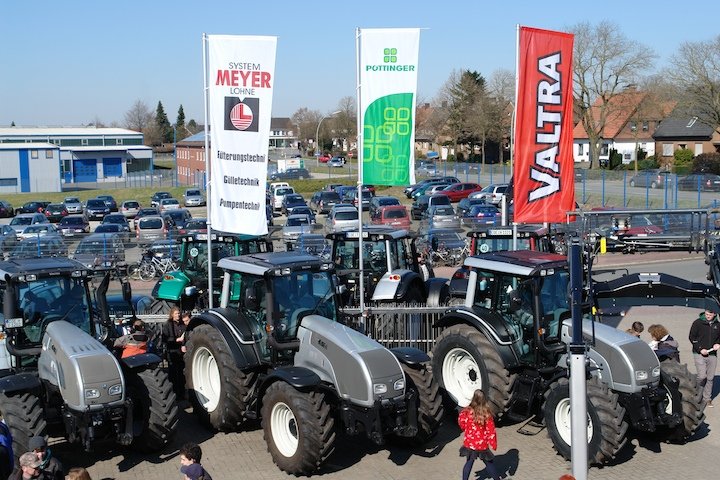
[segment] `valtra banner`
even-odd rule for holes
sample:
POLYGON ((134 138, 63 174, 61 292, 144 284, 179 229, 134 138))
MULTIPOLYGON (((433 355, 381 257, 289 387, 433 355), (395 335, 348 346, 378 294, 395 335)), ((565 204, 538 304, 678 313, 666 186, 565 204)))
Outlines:
POLYGON ((567 212, 575 209, 573 142, 572 134, 573 126, 573 34, 521 27, 518 52, 519 58, 515 132, 514 183, 514 221, 518 223, 563 222, 567 212))

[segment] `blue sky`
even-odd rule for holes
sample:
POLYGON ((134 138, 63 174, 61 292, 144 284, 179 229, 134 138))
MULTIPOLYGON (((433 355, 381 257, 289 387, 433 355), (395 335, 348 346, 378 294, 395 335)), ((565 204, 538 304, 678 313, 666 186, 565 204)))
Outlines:
POLYGON ((113 2, 81 0, 50 1, 4 0, 0 17, 0 40, 3 46, 0 67, 0 125, 82 125, 96 120, 123 123, 124 115, 138 99, 154 110, 160 100, 173 123, 181 103, 187 118, 203 122, 202 34, 278 35, 273 116, 290 116, 301 106, 326 113, 335 110, 341 96, 355 96, 355 28, 402 27, 422 27, 417 98, 430 102, 454 69, 473 69, 488 77, 495 70, 502 68, 514 71, 516 24, 559 30, 584 21, 595 23, 605 19, 615 22, 622 33, 653 48, 659 56, 657 66, 665 66, 682 42, 710 40, 719 34, 720 3, 696 0, 655 3, 616 1, 590 2, 568 1, 545 2, 529 1, 388 1, 368 0, 358 3, 331 1, 194 1, 129 0, 113 2))

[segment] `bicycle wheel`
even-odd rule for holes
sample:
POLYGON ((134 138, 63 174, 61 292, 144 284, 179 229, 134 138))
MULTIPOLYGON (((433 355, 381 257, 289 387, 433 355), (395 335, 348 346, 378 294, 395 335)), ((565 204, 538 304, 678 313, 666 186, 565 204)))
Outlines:
POLYGON ((141 280, 146 281, 152 281, 155 277, 157 272, 155 266, 151 264, 147 263, 145 264, 141 264, 138 272, 141 280))
POLYGON ((140 280, 140 276, 139 272, 140 268, 140 264, 138 263, 134 263, 127 266, 127 274, 130 279, 135 280, 140 280))

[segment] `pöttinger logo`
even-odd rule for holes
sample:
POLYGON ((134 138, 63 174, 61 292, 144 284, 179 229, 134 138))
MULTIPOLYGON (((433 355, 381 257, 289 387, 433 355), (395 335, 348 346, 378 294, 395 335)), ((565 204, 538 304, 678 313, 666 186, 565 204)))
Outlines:
POLYGON ((383 62, 386 63, 396 63, 397 61, 397 48, 384 48, 383 57, 383 62))
POLYGON ((235 131, 258 132, 259 110, 259 98, 248 98, 242 99, 235 97, 225 97, 225 116, 224 129, 235 131))

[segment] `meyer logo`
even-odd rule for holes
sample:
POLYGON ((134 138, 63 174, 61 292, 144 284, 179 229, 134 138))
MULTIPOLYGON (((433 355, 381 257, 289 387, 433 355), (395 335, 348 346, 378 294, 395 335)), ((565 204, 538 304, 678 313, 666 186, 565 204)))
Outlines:
POLYGON ((383 48, 383 64, 377 65, 365 65, 365 71, 371 71, 376 72, 383 71, 411 72, 415 71, 416 65, 397 65, 398 57, 398 51, 396 47, 383 48))
POLYGON ((259 114, 259 98, 248 98, 242 99, 235 97, 225 97, 225 116, 224 129, 234 131, 258 132, 259 114))

